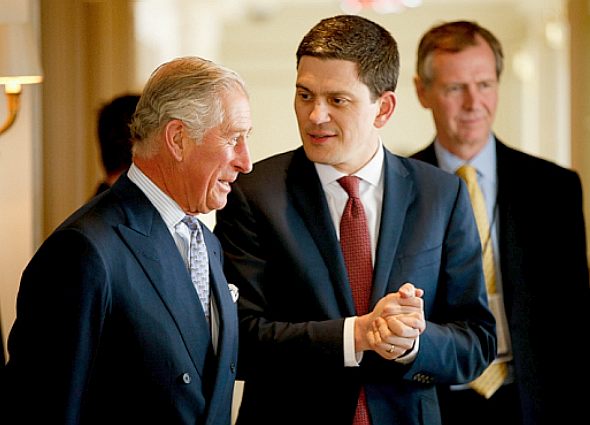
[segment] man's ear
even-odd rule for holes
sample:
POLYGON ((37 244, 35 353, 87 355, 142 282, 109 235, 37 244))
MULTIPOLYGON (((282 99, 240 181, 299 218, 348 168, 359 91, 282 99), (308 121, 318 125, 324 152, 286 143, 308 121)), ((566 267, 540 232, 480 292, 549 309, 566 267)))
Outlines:
POLYGON ((420 77, 416 75, 413 79, 416 91, 417 96, 420 103, 423 107, 429 109, 429 104, 426 95, 426 88, 424 83, 420 78, 420 77))
POLYGON ((379 111, 376 117, 375 116, 374 124, 376 128, 382 128, 388 121, 393 114, 396 106, 396 97, 394 92, 390 91, 384 92, 377 101, 379 102, 379 111))
POLYGON ((166 147, 174 159, 180 162, 183 158, 184 147, 183 140, 183 131, 184 124, 179 120, 175 119, 168 122, 164 130, 166 147))

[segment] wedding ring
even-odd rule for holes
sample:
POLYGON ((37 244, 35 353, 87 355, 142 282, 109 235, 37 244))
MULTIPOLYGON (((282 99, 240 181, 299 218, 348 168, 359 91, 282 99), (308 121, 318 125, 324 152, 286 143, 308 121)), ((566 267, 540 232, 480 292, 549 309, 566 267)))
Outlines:
POLYGON ((388 353, 393 353, 393 352, 395 348, 396 347, 392 344, 390 344, 390 346, 387 350, 388 353))

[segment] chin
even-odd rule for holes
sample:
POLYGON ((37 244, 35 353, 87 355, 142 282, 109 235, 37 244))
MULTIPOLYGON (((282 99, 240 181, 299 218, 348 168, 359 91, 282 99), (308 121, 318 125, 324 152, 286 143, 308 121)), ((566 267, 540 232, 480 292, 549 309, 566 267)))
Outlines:
POLYGON ((215 201, 211 207, 208 212, 214 211, 215 210, 219 210, 225 207, 227 203, 227 198, 223 199, 225 200, 217 200, 216 203, 215 201))
POLYGON ((306 155, 310 161, 319 163, 324 164, 330 164, 332 161, 332 152, 327 145, 311 144, 305 144, 304 149, 306 155))

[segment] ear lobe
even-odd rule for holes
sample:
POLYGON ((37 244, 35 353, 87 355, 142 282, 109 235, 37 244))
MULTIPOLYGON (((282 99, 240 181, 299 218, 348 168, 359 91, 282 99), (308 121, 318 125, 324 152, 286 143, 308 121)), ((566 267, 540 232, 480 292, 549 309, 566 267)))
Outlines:
POLYGON ((169 151, 173 158, 180 162, 183 158, 183 125, 182 121, 178 120, 171 120, 166 126, 164 131, 165 133, 165 141, 167 150, 169 151))
POLYGON ((378 100, 379 104, 379 111, 377 116, 375 117, 374 124, 376 128, 382 128, 388 121, 393 114, 396 106, 396 98, 395 93, 391 91, 388 91, 381 95, 380 99, 378 100))

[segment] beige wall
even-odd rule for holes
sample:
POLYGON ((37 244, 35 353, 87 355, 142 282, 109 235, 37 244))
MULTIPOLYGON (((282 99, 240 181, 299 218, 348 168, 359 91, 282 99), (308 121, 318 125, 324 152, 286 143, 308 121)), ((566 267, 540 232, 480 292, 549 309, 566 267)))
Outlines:
POLYGON ((571 108, 572 112, 571 121, 572 163, 573 167, 581 174, 584 191, 584 205, 587 235, 590 230, 590 56, 588 52, 588 43, 590 39, 590 0, 568 0, 568 16, 570 17, 571 33, 571 108))
MULTIPOLYGON (((166 8, 185 2, 189 5, 171 14, 168 21, 157 15, 152 30, 164 29, 166 34, 182 31, 171 41, 165 36, 166 48, 159 49, 154 40, 140 40, 134 24, 133 11, 136 6, 157 3, 146 0, 112 0, 92 1, 70 0, 0 0, 0 20, 32 20, 40 32, 45 82, 36 88, 26 88, 23 95, 23 109, 14 128, 0 138, 0 236, 0 308, 5 338, 14 319, 14 304, 21 271, 37 246, 62 220, 90 197, 101 176, 95 132, 96 112, 101 104, 113 96, 131 90, 139 90, 151 70, 160 62, 180 54, 202 54, 236 69, 245 77, 251 94, 255 129, 250 146, 255 160, 299 145, 292 104, 296 46, 302 34, 322 17, 341 13, 335 0, 267 0, 260 3, 275 6, 268 9, 241 9, 227 5, 254 4, 237 0, 167 0, 166 8)), ((384 142, 395 152, 407 154, 429 142, 433 134, 430 117, 416 101, 411 81, 415 47, 421 33, 431 25, 443 19, 475 19, 495 32, 503 43, 508 57, 506 71, 502 81, 496 131, 508 144, 573 167, 582 174, 586 190, 586 218, 590 219, 590 87, 590 62, 585 45, 590 36, 588 0, 424 0, 421 8, 390 16, 366 15, 389 28, 399 42, 402 61, 396 114, 383 133, 384 142), (554 48, 547 43, 544 32, 546 21, 563 19, 567 23, 568 10, 571 17, 571 50, 554 48), (524 52, 531 73, 524 80, 513 59, 524 52), (569 68, 570 57, 572 66, 571 83, 569 68), (573 87, 570 105, 569 85, 573 87)), ((4 104, 0 101, 0 120, 5 114, 4 104)))
MULTIPOLYGON (((42 89, 40 85, 24 86, 21 98, 21 108, 16 121, 10 129, 0 136, 0 310, 1 316, 0 325, 5 339, 15 316, 15 300, 21 273, 33 252, 41 218, 38 199, 40 152, 41 144, 40 109, 42 89)), ((36 1, 8 0, 0 0, 0 23, 31 22, 34 28, 38 29, 38 10, 36 1)), ((3 122, 7 115, 5 101, 0 94, 0 121, 3 122)), ((0 85, 0 93, 5 90, 0 85)))
POLYGON ((134 89, 131 84, 134 66, 133 41, 133 19, 129 16, 130 2, 113 0, 97 1, 64 0, 42 0, 41 6, 43 49, 45 74, 43 112, 44 131, 43 178, 43 235, 47 236, 59 223, 92 195, 103 173, 99 160, 96 126, 97 113, 101 105, 112 97, 134 89))

